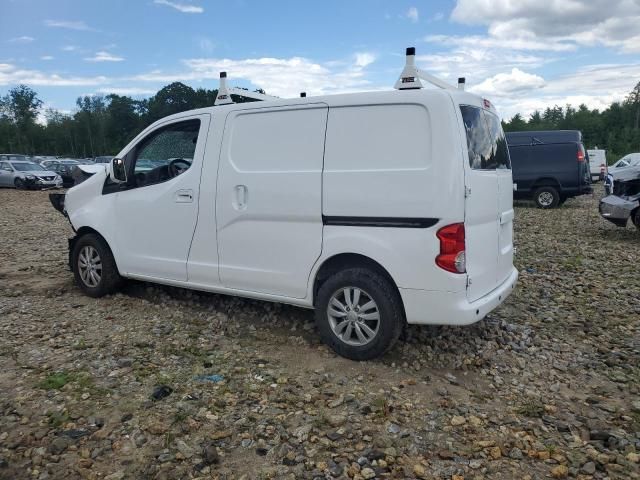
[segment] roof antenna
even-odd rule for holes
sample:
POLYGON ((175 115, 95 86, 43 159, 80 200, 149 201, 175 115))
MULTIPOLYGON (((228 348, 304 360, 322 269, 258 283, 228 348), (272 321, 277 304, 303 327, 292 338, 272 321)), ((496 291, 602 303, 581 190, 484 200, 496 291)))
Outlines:
POLYGON ((444 81, 417 68, 415 64, 415 47, 408 47, 406 50, 406 63, 400 76, 394 86, 394 88, 399 90, 418 89, 424 88, 423 81, 430 83, 442 89, 455 89, 455 87, 444 81))
POLYGON ((458 80, 458 89, 464 91, 465 87, 465 77, 459 77, 458 80))
POLYGON ((301 98, 305 98, 307 96, 306 93, 307 92, 301 92, 300 95, 301 98))

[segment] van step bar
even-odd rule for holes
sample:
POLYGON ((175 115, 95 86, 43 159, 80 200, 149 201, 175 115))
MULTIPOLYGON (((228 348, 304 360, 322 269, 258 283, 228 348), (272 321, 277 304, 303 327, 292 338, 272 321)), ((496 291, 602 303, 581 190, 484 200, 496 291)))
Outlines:
MULTIPOLYGON (((455 89, 464 90, 465 86, 465 77, 459 77, 457 87, 450 84, 424 71, 417 68, 415 64, 415 47, 408 47, 406 50, 406 63, 400 76, 394 86, 394 88, 399 90, 418 89, 424 88, 423 81, 443 89, 455 89)), ((220 82, 217 96, 214 105, 222 105, 235 103, 230 95, 235 95, 260 101, 277 99, 278 97, 251 91, 239 88, 227 86, 227 72, 220 72, 220 82)), ((306 92, 301 92, 299 97, 306 98, 306 92)))

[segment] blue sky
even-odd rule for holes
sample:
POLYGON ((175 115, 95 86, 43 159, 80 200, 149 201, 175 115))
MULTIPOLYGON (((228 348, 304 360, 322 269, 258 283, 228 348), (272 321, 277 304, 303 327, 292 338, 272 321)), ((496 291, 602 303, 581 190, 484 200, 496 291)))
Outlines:
POLYGON ((217 88, 218 71, 228 69, 231 85, 261 88, 278 96, 292 96, 306 90, 310 95, 391 88, 401 70, 405 46, 416 46, 418 66, 450 81, 465 75, 470 89, 493 100, 505 118, 548 106, 585 103, 598 109, 624 97, 640 79, 640 4, 637 0, 568 0, 544 2, 537 0, 464 0, 418 1, 364 0, 308 2, 293 1, 209 0, 0 0, 0 95, 21 82, 33 87, 47 106, 71 113, 78 95, 118 93, 141 98, 176 80, 197 87, 217 88))

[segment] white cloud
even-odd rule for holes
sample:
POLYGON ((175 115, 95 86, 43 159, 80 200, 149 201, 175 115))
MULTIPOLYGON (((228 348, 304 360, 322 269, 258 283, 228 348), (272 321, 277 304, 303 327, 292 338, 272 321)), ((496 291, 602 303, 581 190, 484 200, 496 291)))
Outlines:
POLYGON ((22 69, 10 64, 5 63, 0 65, 0 85, 9 85, 26 84, 32 86, 75 86, 98 85, 106 83, 108 79, 103 76, 88 77, 70 76, 63 76, 53 73, 46 73, 36 70, 22 69))
POLYGON ((15 43, 28 43, 32 42, 36 39, 30 36, 21 36, 19 37, 11 38, 8 42, 15 43))
POLYGON ((510 73, 499 73, 486 79, 480 83, 473 86, 469 91, 481 95, 496 97, 509 97, 520 92, 525 92, 529 95, 533 93, 533 90, 541 88, 545 85, 545 80, 540 76, 527 73, 517 68, 513 68, 510 73))
POLYGON ((369 52, 360 52, 355 54, 355 66, 363 68, 376 61, 376 56, 369 52))
POLYGON ((83 21, 54 20, 45 20, 44 22, 45 26, 57 28, 61 28, 82 31, 95 31, 90 27, 83 21))
POLYGON ((61 50, 69 52, 76 51, 80 48, 79 47, 72 45, 66 45, 61 48, 61 50))
POLYGON ((97 92, 103 94, 114 94, 124 96, 143 96, 152 95, 156 93, 157 89, 142 88, 132 87, 106 87, 102 88, 98 88, 97 92))
POLYGON ((154 0, 155 4, 168 6, 177 10, 183 13, 203 13, 205 9, 199 6, 181 3, 174 2, 167 0, 154 0))
POLYGON ((94 62, 119 62, 124 60, 124 57, 117 56, 105 51, 99 51, 92 57, 83 58, 85 61, 94 62))
POLYGON ((54 57, 50 55, 43 55, 45 56, 41 56, 40 59, 45 61, 49 61, 54 59, 54 57))
POLYGON ((558 48, 559 44, 568 47, 577 45, 592 46, 603 45, 628 53, 640 53, 640 33, 637 27, 640 22, 640 3, 636 0, 559 0, 548 2, 541 2, 537 0, 458 0, 451 16, 452 21, 473 25, 484 25, 488 27, 489 37, 499 42, 511 43, 515 39, 526 39, 537 42, 547 43, 558 48))
POLYGON ((419 12, 417 8, 413 6, 408 9, 408 10, 405 15, 411 22, 416 23, 419 21, 419 12))
POLYGON ((348 92, 375 89, 366 78, 364 67, 373 61, 373 54, 355 54, 351 63, 335 62, 321 64, 302 57, 276 58, 225 59, 203 58, 188 59, 183 61, 188 70, 181 73, 169 73, 157 70, 132 77, 131 81, 163 83, 179 81, 215 81, 210 88, 216 88, 220 71, 228 71, 230 84, 234 85, 236 79, 248 81, 254 88, 262 88, 270 94, 282 97, 298 96, 299 92, 304 91, 311 95, 348 92))
POLYGON ((633 88, 640 75, 640 64, 609 64, 585 66, 567 75, 545 80, 538 76, 520 72, 509 74, 498 74, 475 85, 470 86, 469 90, 487 97, 492 100, 504 118, 510 118, 516 113, 521 113, 525 118, 535 110, 543 110, 548 107, 571 105, 575 107, 583 103, 592 109, 606 109, 613 101, 622 101, 633 88))

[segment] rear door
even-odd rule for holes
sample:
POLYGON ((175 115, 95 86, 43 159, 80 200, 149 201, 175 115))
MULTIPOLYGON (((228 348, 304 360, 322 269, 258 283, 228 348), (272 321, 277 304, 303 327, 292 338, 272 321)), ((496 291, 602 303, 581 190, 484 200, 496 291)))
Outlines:
POLYGON ((465 206, 466 260, 468 279, 467 297, 470 301, 474 301, 492 291, 511 271, 513 258, 512 235, 513 207, 513 186, 506 141, 498 118, 492 113, 476 106, 461 105, 461 111, 467 138, 468 164, 465 168, 466 200, 465 206))
POLYGON ((298 298, 305 298, 311 268, 320 255, 322 244, 321 188, 325 137, 328 107, 324 104, 289 106, 233 111, 227 117, 220 157, 216 211, 220 261, 219 268, 220 278, 224 286, 235 289, 298 298))
POLYGON ((513 200, 513 182, 510 159, 506 141, 499 118, 490 111, 484 110, 484 116, 487 123, 492 145, 493 165, 496 170, 498 189, 498 257, 496 275, 496 283, 500 284, 510 275, 513 268, 513 221, 514 217, 513 200))

